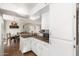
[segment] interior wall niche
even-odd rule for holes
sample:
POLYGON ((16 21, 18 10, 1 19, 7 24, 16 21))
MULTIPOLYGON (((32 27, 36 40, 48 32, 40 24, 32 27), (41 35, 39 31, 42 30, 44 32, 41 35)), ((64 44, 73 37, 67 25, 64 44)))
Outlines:
POLYGON ((23 25, 24 32, 36 33, 38 33, 40 30, 40 25, 29 23, 23 25))

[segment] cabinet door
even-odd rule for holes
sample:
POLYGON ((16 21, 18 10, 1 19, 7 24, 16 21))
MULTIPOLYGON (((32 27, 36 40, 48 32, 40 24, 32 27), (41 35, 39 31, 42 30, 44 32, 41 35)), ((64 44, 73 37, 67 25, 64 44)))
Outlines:
POLYGON ((36 49, 35 48, 36 44, 33 40, 31 45, 32 51, 36 52, 35 51, 36 49))
POLYGON ((43 56, 48 55, 48 51, 49 45, 48 43, 42 41, 35 38, 33 38, 31 48, 32 46, 32 50, 36 55, 41 56, 43 56))
POLYGON ((48 56, 49 52, 49 44, 42 44, 41 55, 42 56, 48 56))
POLYGON ((36 52, 37 50, 37 55, 40 56, 41 55, 42 47, 39 41, 37 44, 36 52))
POLYGON ((53 51, 54 49, 54 54, 51 49, 51 51, 53 54, 58 55, 74 55, 74 46, 73 48, 74 44, 73 41, 74 43, 74 28, 73 24, 75 23, 72 21, 76 19, 72 16, 75 15, 74 11, 76 11, 75 6, 76 8, 75 4, 71 4, 65 3, 66 4, 61 4, 57 3, 59 4, 50 4, 50 21, 49 19, 50 23, 50 38, 53 38, 50 40, 54 40, 52 42, 52 46, 54 47, 53 51), (66 50, 67 49, 69 50, 66 50))
POLYGON ((38 39, 34 38, 33 38, 32 43, 31 47, 32 45, 32 50, 35 54, 39 56, 40 54, 40 43, 38 39))
POLYGON ((45 42, 39 40, 39 54, 42 56, 48 56, 48 54, 49 44, 45 42))
POLYGON ((70 42, 62 40, 57 39, 53 39, 53 43, 49 48, 49 55, 60 56, 68 56, 73 55, 73 42, 70 42))
POLYGON ((49 12, 46 12, 42 14, 41 26, 41 29, 49 29, 48 23, 50 22, 48 22, 49 18, 49 12))
POLYGON ((24 48, 25 52, 27 52, 31 50, 30 42, 30 38, 26 38, 26 40, 24 42, 24 48))
POLYGON ((36 49, 38 57, 39 56, 44 56, 48 55, 48 52, 49 44, 47 44, 47 43, 40 40, 38 40, 37 43, 36 49))
POLYGON ((31 50, 30 42, 30 38, 21 38, 20 41, 21 41, 20 44, 20 49, 22 53, 23 53, 27 52, 31 50))
POLYGON ((37 47, 37 43, 35 38, 32 38, 31 43, 31 48, 34 53, 37 54, 37 49, 36 51, 37 47))

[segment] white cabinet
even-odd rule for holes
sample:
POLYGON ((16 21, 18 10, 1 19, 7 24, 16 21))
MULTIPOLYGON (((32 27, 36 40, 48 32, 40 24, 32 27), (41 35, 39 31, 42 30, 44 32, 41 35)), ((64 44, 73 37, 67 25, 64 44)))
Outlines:
POLYGON ((42 41, 38 39, 34 38, 33 38, 32 43, 31 47, 32 45, 32 50, 35 54, 39 56, 43 56, 48 55, 48 52, 49 44, 42 41))
POLYGON ((49 22, 49 12, 44 12, 46 13, 42 13, 41 18, 41 29, 49 29, 49 25, 48 27, 49 23, 48 20, 49 22))
POLYGON ((39 48, 40 56, 48 56, 48 51, 49 53, 48 49, 49 51, 49 45, 50 47, 49 43, 44 42, 40 40, 39 41, 39 48))
POLYGON ((64 56, 70 55, 74 55, 74 49, 76 48, 73 47, 74 45, 73 41, 74 43, 74 25, 73 27, 74 21, 72 21, 76 19, 72 16, 75 15, 74 12, 76 9, 74 8, 75 6, 75 4, 65 4, 67 3, 63 4, 58 4, 60 3, 57 4, 50 4, 49 11, 50 18, 49 21, 50 22, 49 26, 50 30, 49 28, 50 33, 50 37, 51 39, 50 38, 51 45, 50 49, 49 52, 50 50, 50 55, 57 55, 55 56, 60 55, 58 56, 62 55, 66 55, 64 56))
POLYGON ((33 37, 25 38, 20 37, 20 49, 22 53, 28 52, 28 51, 32 50, 36 55, 41 56, 45 56, 50 54, 48 54, 49 52, 49 43, 44 42, 40 40, 33 37))
POLYGON ((31 38, 24 38, 20 37, 20 49, 22 53, 23 53, 27 52, 31 50, 31 44, 30 46, 31 38))
POLYGON ((37 55, 39 55, 39 44, 38 39, 33 38, 31 45, 32 49, 33 52, 37 55))
POLYGON ((35 52, 39 57, 41 52, 41 51, 39 42, 37 42, 35 46, 35 52))
POLYGON ((48 52, 49 57, 50 56, 72 56, 73 54, 73 42, 62 40, 58 39, 50 38, 51 40, 48 52), (72 49, 71 50, 71 48, 72 48, 72 49))
POLYGON ((48 55, 49 49, 49 44, 47 43, 48 44, 42 43, 41 46, 41 56, 48 56, 49 54, 48 55))
POLYGON ((73 26, 74 22, 73 24, 74 17, 73 17, 75 9, 74 11, 74 4, 68 4, 64 3, 66 4, 50 4, 49 12, 50 10, 49 14, 50 12, 49 16, 50 15, 49 23, 50 21, 50 32, 51 30, 50 34, 51 32, 51 37, 62 39, 67 40, 72 40, 73 39, 72 35, 73 37, 73 26))
POLYGON ((36 51, 37 47, 36 48, 37 44, 37 43, 35 39, 33 37, 33 40, 31 42, 31 47, 33 52, 37 55, 37 49, 36 51))

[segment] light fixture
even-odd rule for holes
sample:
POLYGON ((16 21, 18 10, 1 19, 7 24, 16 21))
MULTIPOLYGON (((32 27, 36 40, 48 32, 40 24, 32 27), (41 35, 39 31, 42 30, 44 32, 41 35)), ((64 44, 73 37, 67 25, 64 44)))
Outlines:
POLYGON ((16 21, 14 16, 14 21, 12 21, 10 26, 8 27, 13 28, 19 28, 19 26, 18 26, 16 21))
POLYGON ((28 19, 32 20, 36 20, 40 18, 40 16, 30 16, 30 18, 28 19))

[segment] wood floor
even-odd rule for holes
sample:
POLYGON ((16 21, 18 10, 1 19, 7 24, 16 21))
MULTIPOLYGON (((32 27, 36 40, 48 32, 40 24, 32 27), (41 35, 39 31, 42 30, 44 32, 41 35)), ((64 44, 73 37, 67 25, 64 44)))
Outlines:
POLYGON ((19 42, 17 43, 11 44, 13 45, 5 48, 4 49, 4 56, 36 56, 36 54, 34 52, 30 51, 26 53, 22 54, 20 50, 19 49, 19 42))

